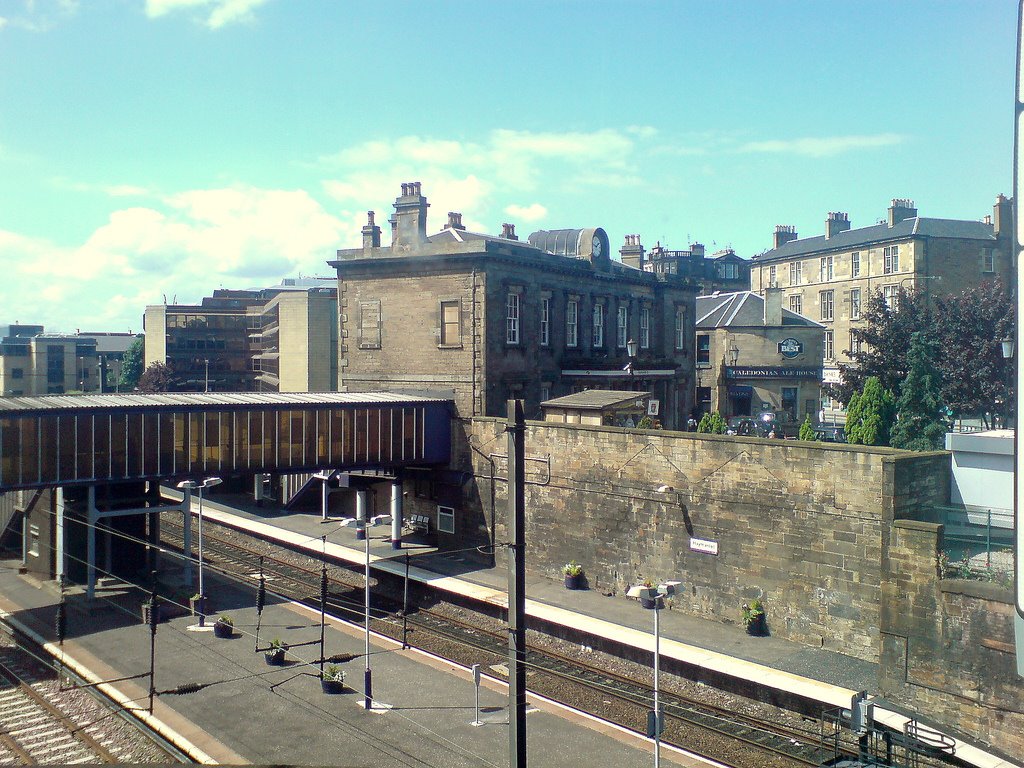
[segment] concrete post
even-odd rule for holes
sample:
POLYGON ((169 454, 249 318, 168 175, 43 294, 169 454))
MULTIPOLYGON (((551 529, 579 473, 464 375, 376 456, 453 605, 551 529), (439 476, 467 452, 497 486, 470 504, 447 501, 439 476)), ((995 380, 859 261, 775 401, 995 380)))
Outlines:
POLYGON ((403 512, 403 506, 402 483, 401 479, 395 479, 391 485, 391 510, 392 526, 391 545, 393 549, 402 549, 402 544, 401 534, 403 522, 402 518, 403 512))

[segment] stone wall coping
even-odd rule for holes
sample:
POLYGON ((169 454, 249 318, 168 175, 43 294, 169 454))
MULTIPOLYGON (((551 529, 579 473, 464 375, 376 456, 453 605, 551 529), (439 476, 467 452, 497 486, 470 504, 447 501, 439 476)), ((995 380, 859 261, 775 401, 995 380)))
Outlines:
POLYGON ((937 532, 944 527, 942 524, 917 520, 905 519, 898 519, 893 521, 892 528, 897 528, 933 532, 937 532))
POLYGON ((971 597, 1013 605, 1015 601, 1013 592, 1011 589, 998 584, 976 580, 944 578, 939 581, 940 590, 944 593, 960 594, 971 597))
MULTIPOLYGON (((826 451, 853 452, 883 456, 883 461, 905 461, 949 453, 945 451, 927 452, 916 452, 897 450, 890 447, 775 439, 740 436, 734 436, 660 429, 642 430, 633 428, 597 425, 571 424, 533 420, 526 420, 526 426, 533 428, 560 429, 570 429, 618 434, 638 434, 737 444, 751 444, 795 448, 813 447, 826 451)), ((463 420, 484 422, 507 423, 507 417, 475 416, 463 420)))

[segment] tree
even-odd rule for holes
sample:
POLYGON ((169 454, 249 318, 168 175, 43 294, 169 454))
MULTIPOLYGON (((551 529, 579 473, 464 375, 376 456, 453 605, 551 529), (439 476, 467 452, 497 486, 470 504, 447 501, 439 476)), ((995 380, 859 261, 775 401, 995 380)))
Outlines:
POLYGON ((138 384, 139 391, 149 393, 165 392, 170 391, 173 381, 173 377, 171 369, 163 363, 156 362, 147 367, 139 379, 138 384))
POLYGON ((934 362, 942 377, 941 399, 951 410, 954 418, 960 415, 981 415, 987 422, 986 413, 1006 412, 1013 399, 1011 368, 1013 360, 1003 359, 1000 340, 1014 337, 1014 320, 1013 301, 999 281, 990 281, 952 296, 935 296, 935 316, 937 320, 934 336, 938 351, 934 362))
POLYGON ((120 376, 118 380, 118 387, 124 391, 132 391, 138 386, 140 378, 143 372, 144 356, 144 337, 138 336, 125 352, 122 358, 120 376))
POLYGON ((888 445, 890 429, 894 418, 895 400, 892 392, 883 387, 878 377, 872 376, 866 380, 863 391, 854 393, 849 402, 845 432, 848 443, 867 445, 888 445))
POLYGON ((826 385, 829 394, 840 402, 850 404, 854 392, 863 390, 869 378, 876 377, 885 391, 896 392, 907 374, 906 352, 909 348, 911 335, 920 331, 931 332, 933 328, 929 297, 920 291, 907 291, 901 288, 890 306, 879 289, 871 294, 862 308, 861 319, 864 325, 850 330, 853 338, 860 343, 860 351, 850 353, 852 364, 838 364, 842 383, 826 385))
POLYGON ((852 364, 840 364, 841 383, 828 385, 826 389, 831 396, 849 405, 854 392, 862 391, 869 377, 876 376, 884 389, 897 393, 909 370, 908 355, 912 333, 919 332, 934 343, 934 364, 941 376, 942 386, 940 398, 951 410, 953 416, 995 413, 1006 409, 1013 400, 1009 361, 1002 358, 1000 340, 1012 336, 1014 325, 1012 300, 998 280, 992 280, 955 294, 930 294, 900 289, 893 306, 889 306, 879 291, 867 298, 861 315, 864 325, 851 331, 853 338, 860 342, 861 350, 851 354, 852 364))
POLYGON ((918 451, 938 450, 942 447, 947 426, 941 419, 940 375, 933 362, 934 346, 920 331, 912 334, 910 349, 908 354, 909 372, 902 384, 900 397, 896 405, 897 419, 891 430, 890 445, 895 448, 918 451))
POLYGON ((808 413, 800 427, 798 435, 798 439, 808 441, 814 441, 819 439, 818 436, 813 427, 810 414, 808 413))
POLYGON ((702 417, 698 425, 697 429, 698 433, 725 434, 727 425, 726 422, 719 412, 715 411, 710 413, 705 413, 702 417))

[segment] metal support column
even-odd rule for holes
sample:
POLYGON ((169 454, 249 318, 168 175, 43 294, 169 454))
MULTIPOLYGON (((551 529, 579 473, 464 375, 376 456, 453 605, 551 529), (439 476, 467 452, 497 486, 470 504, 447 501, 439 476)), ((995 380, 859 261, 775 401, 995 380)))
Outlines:
POLYGON ((356 534, 355 539, 360 540, 365 539, 366 535, 367 511, 368 491, 361 488, 356 490, 356 534))
MULTIPOLYGON (((65 554, 66 550, 65 531, 65 503, 63 487, 57 487, 56 492, 55 542, 56 546, 55 559, 55 576, 59 582, 66 577, 66 559, 65 554)), ((23 559, 27 552, 27 546, 23 553, 23 559)))
POLYGON ((392 533, 391 534, 391 545, 393 549, 402 549, 403 506, 402 483, 401 478, 396 478, 391 485, 391 501, 390 505, 392 533))
POLYGON ((86 523, 87 535, 87 598, 91 600, 95 597, 96 575, 96 525, 98 518, 98 511, 95 505, 95 485, 90 485, 87 489, 86 523))
POLYGON ((181 507, 183 518, 183 546, 185 578, 186 584, 190 587, 194 586, 193 569, 191 565, 192 555, 192 527, 191 504, 191 490, 184 487, 181 507))
POLYGON ((527 705, 526 669, 525 554, 524 510, 525 448, 525 420, 522 400, 508 400, 507 405, 508 497, 508 518, 510 529, 508 585, 509 655, 509 706, 510 768, 525 768, 527 763, 526 709, 527 705))

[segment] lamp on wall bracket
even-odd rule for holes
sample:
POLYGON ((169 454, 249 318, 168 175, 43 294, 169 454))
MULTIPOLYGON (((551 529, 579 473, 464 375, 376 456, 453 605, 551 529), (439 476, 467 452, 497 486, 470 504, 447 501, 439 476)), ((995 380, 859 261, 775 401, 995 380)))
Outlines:
POLYGON ((737 364, 740 352, 738 346, 733 342, 728 350, 728 354, 729 364, 733 366, 737 364))

